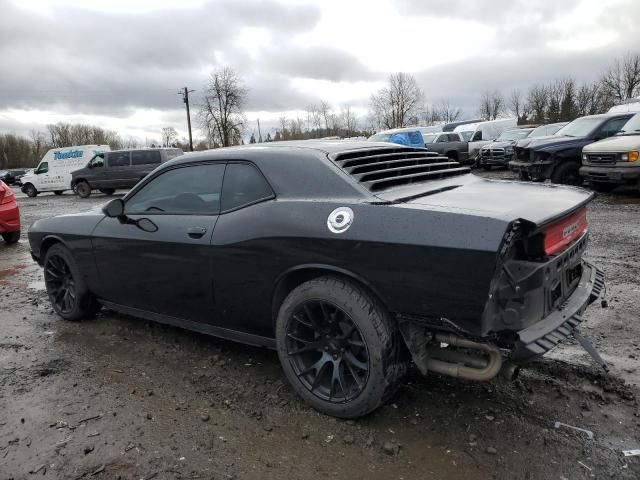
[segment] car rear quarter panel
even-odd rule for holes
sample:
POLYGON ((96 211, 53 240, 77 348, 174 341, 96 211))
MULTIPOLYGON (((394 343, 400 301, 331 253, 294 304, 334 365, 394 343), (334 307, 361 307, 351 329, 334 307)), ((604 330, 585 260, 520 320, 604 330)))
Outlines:
POLYGON ((454 319, 473 330, 480 325, 480 319, 487 297, 496 262, 496 255, 506 227, 506 222, 487 218, 398 206, 274 200, 220 216, 213 237, 214 292, 219 313, 231 323, 230 327, 265 336, 272 336, 272 301, 276 284, 287 272, 306 266, 324 266, 327 270, 346 272, 369 286, 392 312, 437 318, 444 317, 454 319), (354 212, 354 222, 345 233, 332 234, 327 227, 327 217, 338 206, 350 206, 354 212))

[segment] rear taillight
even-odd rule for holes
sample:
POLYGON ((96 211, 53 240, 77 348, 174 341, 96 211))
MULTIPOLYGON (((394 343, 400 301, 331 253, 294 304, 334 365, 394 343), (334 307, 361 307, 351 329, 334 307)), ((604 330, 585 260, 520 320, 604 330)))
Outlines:
POLYGON ((582 235, 587 228, 586 207, 556 222, 545 228, 543 232, 544 242, 544 251, 546 255, 553 255, 561 251, 570 244, 582 235))
POLYGON ((9 187, 7 187, 4 185, 0 185, 0 204, 7 204, 13 202, 15 197, 12 191, 9 187))

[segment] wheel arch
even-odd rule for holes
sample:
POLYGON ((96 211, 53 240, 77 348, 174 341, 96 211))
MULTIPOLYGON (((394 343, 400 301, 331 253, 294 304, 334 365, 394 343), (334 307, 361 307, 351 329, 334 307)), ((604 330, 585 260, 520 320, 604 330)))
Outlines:
POLYGON ((68 248, 68 247, 62 238, 56 235, 49 235, 44 238, 41 243, 40 248, 40 252, 39 263, 42 264, 44 263, 44 259, 48 250, 55 244, 61 244, 68 248))
POLYGON ((343 268, 325 264, 303 264, 289 269, 278 276, 274 285, 271 300, 272 320, 274 327, 276 321, 279 309, 285 299, 290 292, 301 284, 310 280, 324 276, 336 276, 354 282, 363 288, 380 302, 389 311, 388 306, 380 292, 369 282, 358 274, 343 268))

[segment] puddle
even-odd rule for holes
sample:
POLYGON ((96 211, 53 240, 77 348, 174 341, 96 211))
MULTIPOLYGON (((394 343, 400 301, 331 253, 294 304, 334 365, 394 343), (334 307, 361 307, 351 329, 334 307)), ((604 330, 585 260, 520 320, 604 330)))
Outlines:
POLYGON ((0 284, 4 283, 10 277, 18 273, 26 267, 25 265, 19 265, 14 267, 7 269, 0 270, 0 284))

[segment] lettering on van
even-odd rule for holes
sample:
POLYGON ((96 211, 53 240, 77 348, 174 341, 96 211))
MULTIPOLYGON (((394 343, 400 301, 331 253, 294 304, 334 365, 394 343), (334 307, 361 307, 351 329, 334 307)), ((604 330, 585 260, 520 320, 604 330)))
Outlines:
POLYGON ((58 151, 54 152, 54 160, 62 160, 72 158, 78 158, 83 157, 84 151, 82 150, 72 150, 68 151, 58 151))

